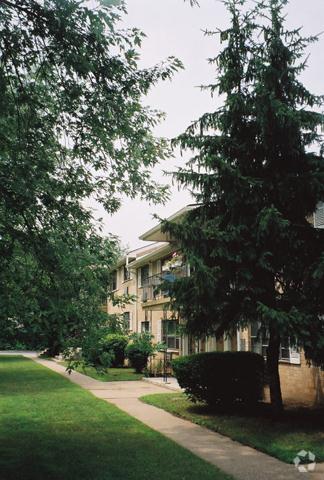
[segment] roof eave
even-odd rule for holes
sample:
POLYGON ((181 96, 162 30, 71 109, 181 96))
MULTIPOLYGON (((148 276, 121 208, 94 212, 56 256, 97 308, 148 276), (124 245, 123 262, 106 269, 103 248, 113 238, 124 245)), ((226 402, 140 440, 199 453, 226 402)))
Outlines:
MULTIPOLYGON (((161 232, 161 223, 160 223, 140 236, 140 240, 147 241, 164 242, 168 242, 173 241, 168 232, 161 232)), ((197 205, 188 205, 175 213, 165 220, 169 222, 173 222, 177 223, 185 214, 197 207, 197 205)))

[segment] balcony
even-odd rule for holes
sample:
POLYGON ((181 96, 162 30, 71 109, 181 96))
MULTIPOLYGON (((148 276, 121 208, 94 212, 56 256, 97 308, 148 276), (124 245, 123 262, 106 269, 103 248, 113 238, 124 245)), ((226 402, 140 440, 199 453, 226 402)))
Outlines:
POLYGON ((169 293, 167 287, 167 282, 171 283, 180 278, 186 277, 188 274, 188 270, 187 265, 183 265, 168 271, 164 271, 158 274, 154 275, 142 280, 141 291, 142 289, 141 299, 142 303, 163 303, 167 301, 169 297, 169 293))

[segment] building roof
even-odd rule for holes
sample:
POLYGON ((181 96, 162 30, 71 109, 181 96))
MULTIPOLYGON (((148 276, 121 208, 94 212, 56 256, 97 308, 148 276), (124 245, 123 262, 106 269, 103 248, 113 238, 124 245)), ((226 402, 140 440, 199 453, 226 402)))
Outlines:
MULTIPOLYGON (((162 232, 161 227, 161 221, 160 223, 143 234, 139 238, 145 241, 164 242, 168 242, 172 241, 168 232, 162 232)), ((165 219, 169 222, 179 223, 185 214, 197 207, 197 205, 191 204, 193 205, 188 205, 183 208, 172 215, 169 218, 165 219)))
POLYGON ((117 261, 116 267, 120 267, 124 265, 128 264, 143 256, 148 254, 149 252, 153 251, 158 247, 161 245, 154 242, 148 245, 132 250, 128 252, 117 261))
POLYGON ((173 249, 172 245, 168 243, 157 243, 155 249, 145 255, 144 255, 129 263, 129 268, 137 268, 147 264, 148 263, 159 259, 164 257, 170 253, 173 249))

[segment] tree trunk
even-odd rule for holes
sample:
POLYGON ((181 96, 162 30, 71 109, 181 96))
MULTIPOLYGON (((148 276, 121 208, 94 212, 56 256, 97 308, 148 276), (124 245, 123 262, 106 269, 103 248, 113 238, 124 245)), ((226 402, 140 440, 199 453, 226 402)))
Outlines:
POLYGON ((276 327, 272 325, 269 330, 270 335, 269 339, 269 343, 267 357, 267 372, 269 377, 270 395, 272 410, 274 415, 279 415, 283 410, 283 405, 281 387, 280 383, 279 368, 280 339, 280 337, 276 327))

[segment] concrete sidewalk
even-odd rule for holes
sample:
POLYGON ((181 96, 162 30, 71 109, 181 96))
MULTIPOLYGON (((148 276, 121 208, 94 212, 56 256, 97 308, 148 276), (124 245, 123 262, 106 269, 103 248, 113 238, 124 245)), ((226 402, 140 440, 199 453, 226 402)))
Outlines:
POLYGON ((156 385, 161 386, 170 390, 178 392, 181 392, 182 390, 177 381, 176 378, 172 377, 168 377, 166 382, 164 378, 165 377, 146 377, 148 378, 143 378, 143 380, 156 385))
POLYGON ((294 467, 249 447, 243 445, 230 439, 185 420, 176 417, 158 408, 142 403, 138 398, 144 395, 155 393, 167 393, 171 391, 158 385, 143 381, 117 382, 101 382, 76 372, 72 372, 70 376, 62 366, 53 361, 44 360, 33 358, 36 362, 60 374, 89 391, 97 397, 108 401, 139 420, 153 429, 158 431, 185 448, 239 480, 296 480, 300 479, 319 480, 324 480, 324 472, 322 466, 318 465, 318 470, 313 473, 300 473, 294 467))

